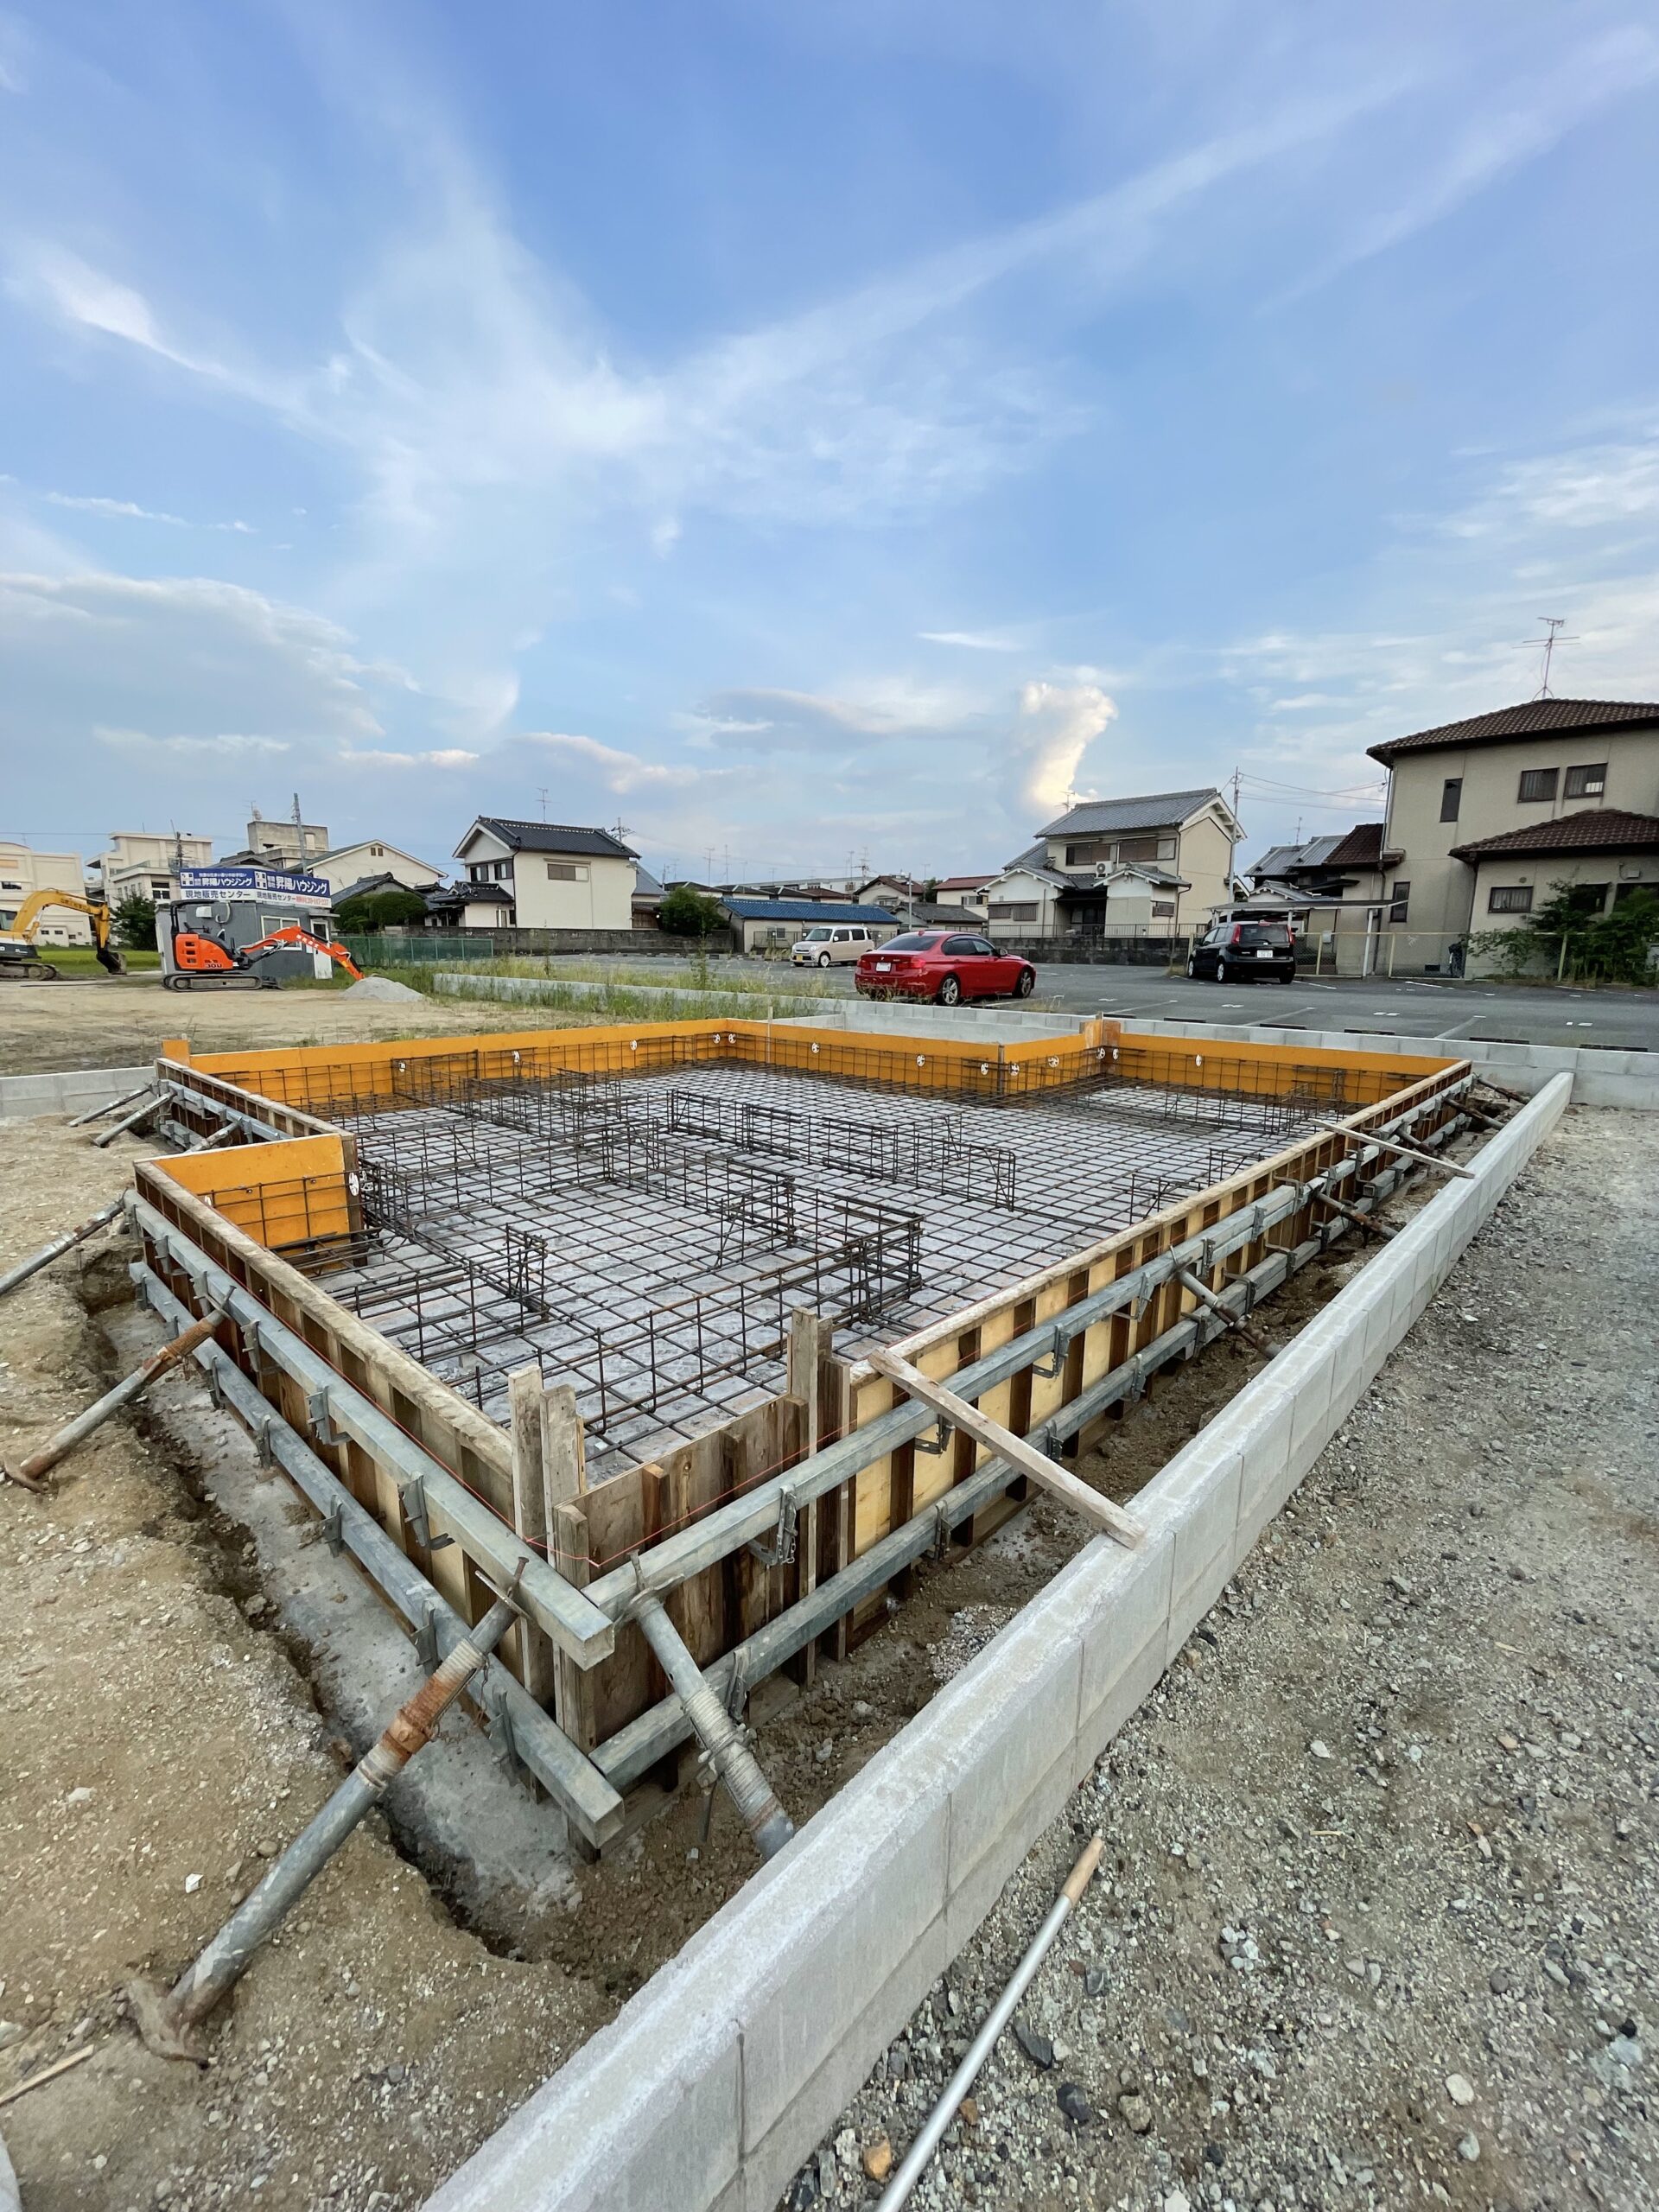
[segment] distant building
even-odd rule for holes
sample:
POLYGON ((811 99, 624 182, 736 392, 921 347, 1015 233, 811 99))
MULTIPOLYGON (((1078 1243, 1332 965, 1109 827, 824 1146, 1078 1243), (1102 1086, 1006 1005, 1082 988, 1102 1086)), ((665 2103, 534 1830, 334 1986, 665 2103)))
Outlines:
POLYGON ((721 897, 721 912, 731 925, 736 949, 743 952, 773 950, 790 946, 808 929, 817 925, 855 925, 868 927, 876 942, 883 942, 899 930, 902 923, 891 911, 879 905, 803 899, 766 899, 733 894, 721 897))
POLYGON ((1039 831, 1036 842, 984 887, 986 918, 993 931, 1064 938, 1128 934, 1174 935, 1207 923, 1209 910, 1231 894, 1230 860, 1242 830, 1223 794, 1212 786, 1114 800, 1082 802, 1039 831))
POLYGON ((91 875, 111 908, 135 896, 159 904, 178 898, 180 870, 209 868, 213 864, 211 838, 182 833, 111 832, 109 847, 92 863, 91 875))
POLYGON ((654 931, 658 928, 658 912, 666 893, 664 887, 642 863, 636 863, 634 884, 631 901, 632 923, 634 930, 654 931))
MULTIPOLYGON (((329 834, 325 825, 304 823, 301 819, 298 794, 294 797, 292 817, 286 820, 265 818, 256 806, 246 828, 248 865, 304 873, 313 872, 312 864, 330 851, 329 834)), ((239 864, 241 855, 231 856, 228 864, 239 864)))
POLYGON ((856 887, 853 895, 860 902, 885 908, 890 912, 908 915, 912 907, 927 896, 927 887, 922 880, 890 874, 872 877, 856 887))
POLYGON ((443 880, 443 871, 385 842, 363 842, 328 849, 308 861, 304 872, 322 878, 338 895, 344 896, 347 887, 371 875, 387 877, 395 886, 424 893, 438 887, 443 880))
POLYGON ((554 930, 629 930, 632 927, 637 855, 610 832, 602 829, 478 817, 454 849, 464 879, 456 885, 467 927, 512 927, 554 930), (473 919, 473 911, 478 907, 492 910, 488 919, 473 919))
MULTIPOLYGON (((36 891, 48 889, 65 890, 78 897, 88 895, 79 855, 37 851, 20 841, 0 839, 0 928, 10 929, 26 899, 36 891)), ((84 915, 62 907, 47 910, 41 918, 36 933, 37 941, 62 945, 90 945, 93 941, 90 923, 84 915)))
POLYGON ((971 911, 978 920, 984 920, 988 887, 996 879, 995 871, 988 874, 957 875, 938 880, 934 885, 934 897, 940 901, 950 902, 971 911))

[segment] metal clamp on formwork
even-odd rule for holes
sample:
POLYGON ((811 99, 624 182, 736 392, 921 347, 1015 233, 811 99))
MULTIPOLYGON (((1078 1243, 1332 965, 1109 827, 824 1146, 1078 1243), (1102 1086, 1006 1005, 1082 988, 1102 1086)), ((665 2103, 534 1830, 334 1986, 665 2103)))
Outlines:
POLYGON ((1052 1350, 1040 1359, 1033 1361, 1029 1371, 1033 1378, 1046 1380, 1057 1378, 1063 1370, 1071 1338, 1057 1326, 1053 1332, 1052 1350))
POLYGON ((655 1593, 646 1587, 637 1555, 631 1563, 639 1587, 627 1612, 644 1634, 681 1700, 685 1715, 764 1858, 772 1858, 793 1836, 794 1827, 723 1703, 704 1677, 655 1593))
POLYGON ((334 1421, 328 1393, 326 1388, 309 1393, 307 1399, 307 1420, 317 1441, 326 1446, 337 1446, 341 1440, 334 1421))
POLYGON ((345 1530, 343 1505, 338 1502, 323 1513, 321 1522, 321 1535, 331 1554, 339 1556, 345 1548, 345 1530))
POLYGON ((798 1514, 798 1502, 793 1492, 786 1489, 779 1492, 778 1502, 778 1519, 769 1538, 751 1540, 747 1549, 766 1568, 792 1563, 796 1556, 798 1514))
POLYGON ((913 1441, 913 1450, 925 1456, 935 1457, 941 1456, 947 1448, 952 1433, 950 1424, 942 1416, 935 1421, 931 1439, 918 1435, 913 1441))
POLYGON ((431 1550, 432 1543, 423 1478, 417 1475, 399 1484, 398 1493, 401 1508, 410 1535, 422 1549, 431 1550))

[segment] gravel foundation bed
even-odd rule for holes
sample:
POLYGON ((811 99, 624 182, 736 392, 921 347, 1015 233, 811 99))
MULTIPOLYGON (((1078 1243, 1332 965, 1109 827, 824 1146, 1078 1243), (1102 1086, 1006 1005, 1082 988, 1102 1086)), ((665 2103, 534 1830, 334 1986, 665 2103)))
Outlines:
POLYGON ((1659 2203, 1659 2057, 1655 2055, 1659 1620, 1659 1119, 1577 1109, 1532 1164, 1161 1685, 1112 1746, 785 2196, 788 2206, 874 2204, 885 2153, 901 2156, 1052 1898, 1082 1838, 1098 1825, 1108 1840, 1102 1875, 1057 1944, 912 2202, 1025 2212, 1079 2205, 1180 2212, 1442 2205, 1522 2212, 1581 2205, 1632 2212, 1659 2203))

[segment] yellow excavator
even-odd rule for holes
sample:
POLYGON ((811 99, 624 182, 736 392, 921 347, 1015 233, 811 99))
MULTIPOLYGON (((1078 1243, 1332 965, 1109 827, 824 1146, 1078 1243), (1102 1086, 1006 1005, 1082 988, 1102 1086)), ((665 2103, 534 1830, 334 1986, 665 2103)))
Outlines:
POLYGON ((35 941, 43 912, 59 906, 85 914, 92 925, 96 960, 113 976, 127 972, 124 954, 113 944, 111 914, 107 905, 65 890, 44 887, 26 898, 9 928, 0 930, 0 979, 48 981, 58 978, 59 970, 42 957, 35 941))

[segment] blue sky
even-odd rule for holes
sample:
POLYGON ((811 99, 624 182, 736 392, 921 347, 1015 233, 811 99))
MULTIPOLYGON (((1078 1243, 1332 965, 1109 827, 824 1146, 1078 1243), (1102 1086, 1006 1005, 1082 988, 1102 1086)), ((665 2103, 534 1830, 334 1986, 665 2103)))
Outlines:
POLYGON ((673 873, 892 868, 940 873, 999 865, 1064 799, 1244 778, 1245 849, 1376 814, 1370 742, 1530 694, 1538 615, 1567 618, 1558 690, 1649 699, 1659 693, 1659 398, 1655 370, 1659 34, 1648 10, 1587 0, 1343 8, 1227 0, 938 0, 491 6, 0 3, 0 833, 94 852, 110 829, 172 826, 238 842, 251 800, 444 860, 476 811, 626 824, 646 858, 673 873))

